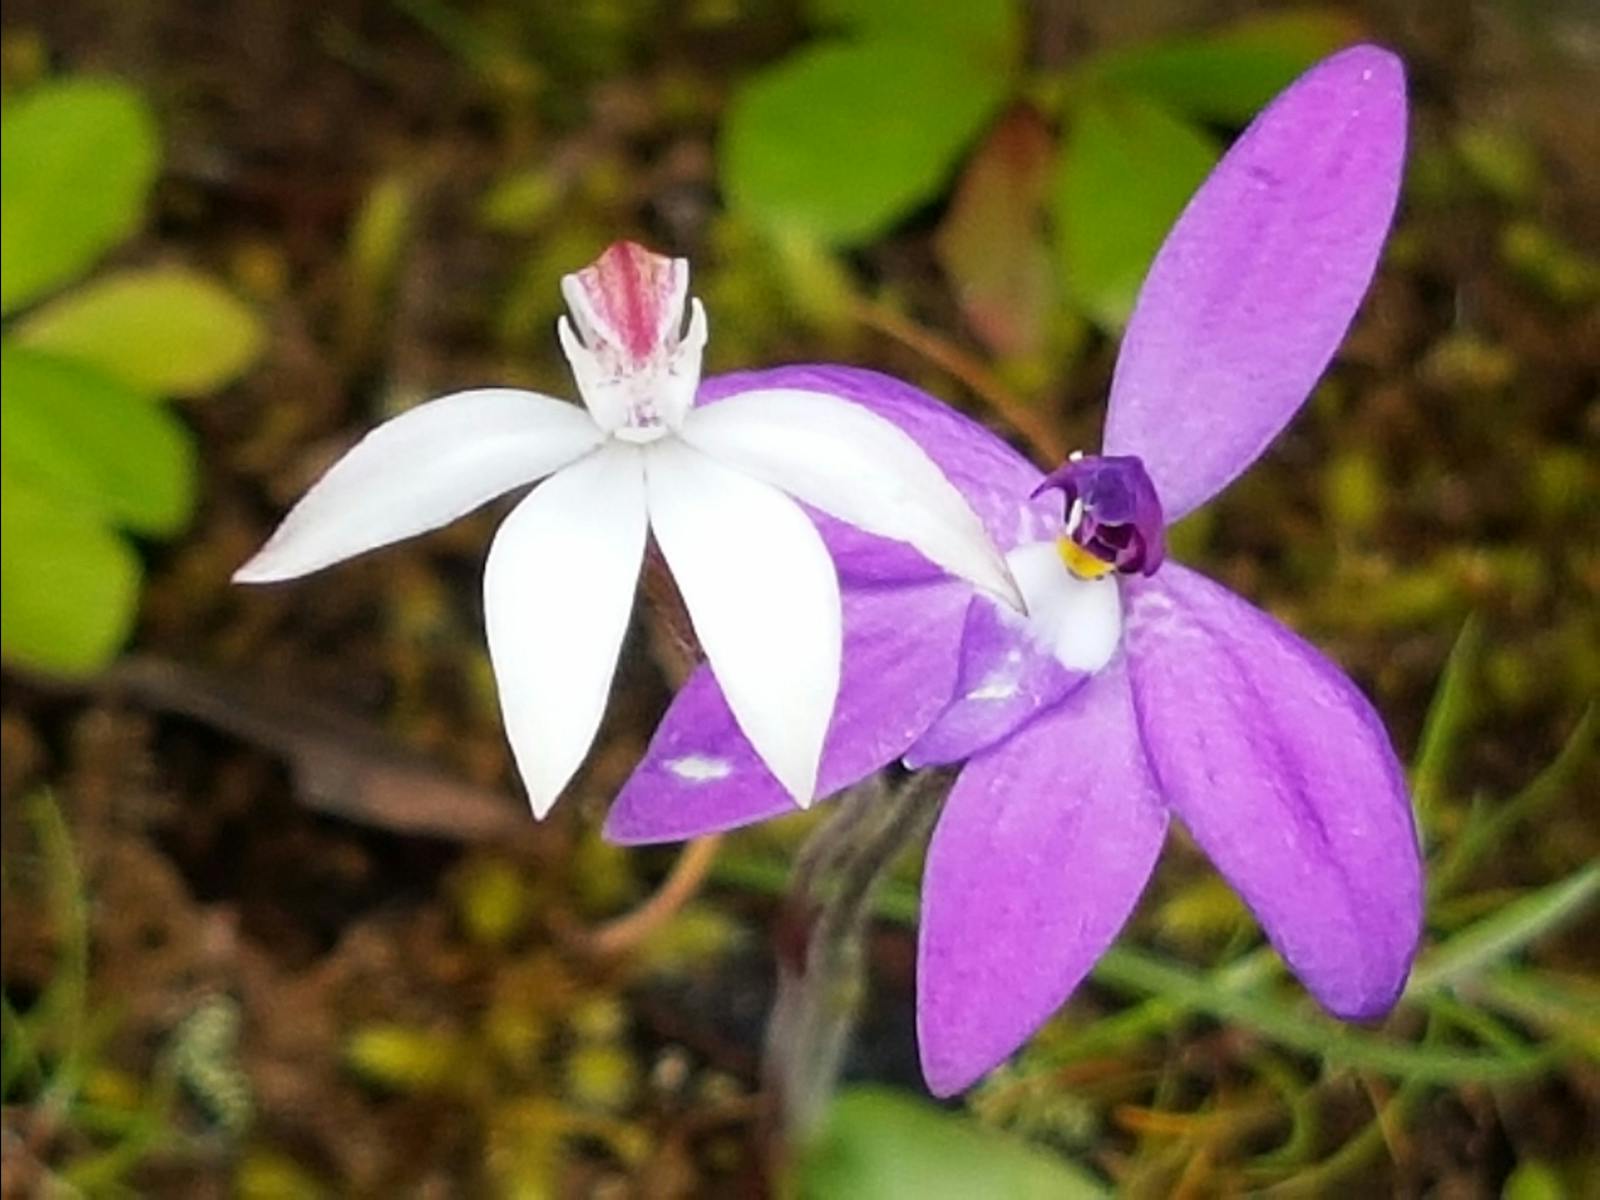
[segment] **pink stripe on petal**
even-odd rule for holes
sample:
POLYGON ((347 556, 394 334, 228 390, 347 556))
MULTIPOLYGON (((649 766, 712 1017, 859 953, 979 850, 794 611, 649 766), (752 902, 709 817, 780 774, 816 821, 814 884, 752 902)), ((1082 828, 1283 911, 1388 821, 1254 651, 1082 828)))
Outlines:
MULTIPOLYGON (((901 587, 848 591, 843 594, 844 645, 840 691, 819 769, 818 796, 825 796, 857 782, 898 759, 947 702, 954 680, 961 627, 970 591, 952 580, 901 587)), ((738 727, 710 667, 701 666, 679 692, 653 738, 645 756, 619 794, 606 820, 605 837, 618 844, 639 844, 681 840, 743 826, 798 810, 793 800, 762 763, 738 727)))
POLYGON ((1166 239, 1142 287, 1113 378, 1103 453, 1140 456, 1157 489, 1168 520, 1173 522, 1217 493, 1256 459, 1302 404, 1337 349, 1371 280, 1397 199, 1407 129, 1403 66, 1395 56, 1374 46, 1357 46, 1322 61, 1281 94, 1243 134, 1197 192, 1166 239))
POLYGON ((614 339, 634 362, 643 363, 668 339, 676 334, 675 324, 682 319, 687 266, 684 260, 658 255, 634 242, 619 241, 611 245, 596 261, 573 275, 608 340, 614 339))
POLYGON ((933 1093, 948 1096, 967 1087, 1017 1049, 1069 996, 1125 923, 1153 868, 1168 825, 1140 746, 1125 670, 1119 660, 1057 707, 1002 743, 971 760, 952 791, 932 838, 924 878, 919 943, 917 1017, 923 1072, 933 1093))
POLYGON ((1201 575, 1169 562, 1154 579, 1130 583, 1127 646, 1134 697, 1146 749, 1165 799, 1220 870, 1240 892, 1283 957, 1327 1009, 1340 1017, 1365 1019, 1387 1012, 1400 994, 1418 943, 1422 909, 1421 861, 1403 775, 1378 716, 1349 679, 1320 653, 1271 618, 1201 575))

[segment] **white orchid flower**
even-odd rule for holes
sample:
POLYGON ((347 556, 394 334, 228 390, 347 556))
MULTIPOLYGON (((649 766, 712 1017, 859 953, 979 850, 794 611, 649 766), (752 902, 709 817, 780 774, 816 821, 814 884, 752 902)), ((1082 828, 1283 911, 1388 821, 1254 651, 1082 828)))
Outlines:
POLYGON ((802 807, 814 798, 819 757, 840 684, 841 612, 836 569, 803 503, 875 535, 904 542, 946 570, 1020 607, 1016 586, 969 504, 913 439, 883 417, 835 395, 804 389, 751 389, 696 408, 707 322, 700 301, 688 299, 688 264, 622 241, 561 284, 572 317, 557 326, 584 408, 538 393, 500 388, 465 391, 422 404, 369 432, 309 490, 266 544, 233 578, 246 584, 286 580, 447 523, 511 489, 546 479, 509 514, 492 543, 483 577, 487 638, 507 734, 536 816, 543 817, 580 767, 596 735, 628 623, 648 532, 652 530, 686 604, 695 632, 740 726, 772 773, 802 807))

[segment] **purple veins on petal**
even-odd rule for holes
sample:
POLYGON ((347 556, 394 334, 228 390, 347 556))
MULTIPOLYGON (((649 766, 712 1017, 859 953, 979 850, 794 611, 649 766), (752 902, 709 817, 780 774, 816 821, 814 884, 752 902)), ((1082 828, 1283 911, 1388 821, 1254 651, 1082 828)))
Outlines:
POLYGON ((1154 482, 1170 521, 1176 521, 1217 493, 1255 459, 1301 406, 1342 340, 1372 277, 1398 196, 1406 133, 1404 68, 1394 55, 1374 46, 1357 46, 1328 58, 1303 75, 1262 112, 1213 170, 1169 233, 1142 286, 1114 372, 1103 447, 1106 455, 1138 454, 1154 482))
POLYGON ((1154 866, 1168 824, 1141 749, 1125 672, 1119 660, 1025 729, 972 759, 951 792, 930 844, 924 877, 917 974, 918 1039, 925 1078, 934 1094, 945 1096, 962 1090, 1013 1052, 1068 998, 1127 920, 1154 866))
POLYGON ((1370 1019, 1389 1010, 1403 988, 1419 939, 1422 909, 1421 861, 1403 774, 1377 713, 1338 667, 1270 617, 1201 575, 1171 563, 1159 577, 1130 587, 1127 652, 1139 727, 1162 795, 1215 864, 1242 895, 1287 963, 1332 1014, 1349 1019, 1370 1019))

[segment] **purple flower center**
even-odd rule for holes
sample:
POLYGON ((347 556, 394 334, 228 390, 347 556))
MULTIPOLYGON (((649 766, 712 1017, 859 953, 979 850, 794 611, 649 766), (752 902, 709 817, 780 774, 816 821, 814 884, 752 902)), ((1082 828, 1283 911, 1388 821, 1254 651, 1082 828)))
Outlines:
POLYGON ((1154 487, 1138 456, 1075 456, 1046 477, 1034 493, 1035 497, 1051 487, 1064 493, 1067 525, 1059 544, 1068 567, 1081 577, 1096 578, 1109 572, 1153 574, 1164 560, 1164 512, 1154 487))

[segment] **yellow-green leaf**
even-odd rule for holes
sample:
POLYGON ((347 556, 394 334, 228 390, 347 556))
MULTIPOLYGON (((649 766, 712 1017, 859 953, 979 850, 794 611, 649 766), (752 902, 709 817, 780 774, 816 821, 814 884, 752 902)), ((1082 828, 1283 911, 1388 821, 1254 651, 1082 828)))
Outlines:
POLYGON ((31 315, 17 329, 17 339, 28 346, 88 362, 132 387, 159 394, 188 396, 215 389, 241 374, 260 350, 263 330, 252 311, 223 287, 202 274, 178 267, 120 271, 103 277, 57 299, 31 315))
POLYGON ((84 273, 106 251, 133 233, 142 222, 148 192, 159 166, 159 140, 154 118, 138 92, 109 80, 79 79, 43 85, 8 104, 0 125, 0 312, 7 313, 84 273))
POLYGON ((86 511, 59 506, 48 494, 0 471, 0 648, 8 661, 50 673, 73 676, 89 674, 109 663, 128 636, 136 610, 141 576, 139 560, 124 540, 86 511))
POLYGON ((1006 1197, 1018 1200, 1089 1200, 1109 1195, 1109 1190, 1084 1169, 1010 1136, 987 1129, 912 1096, 877 1087, 856 1087, 843 1091, 834 1102, 825 1127, 800 1161, 798 1194, 806 1200, 850 1197, 860 1200, 964 1200, 974 1197, 1006 1197))
POLYGON ((0 350, 0 468, 8 479, 15 478, 57 499, 60 504, 142 533, 167 534, 185 524, 193 507, 196 469, 193 440, 181 422, 163 406, 87 364, 7 343, 0 350))

